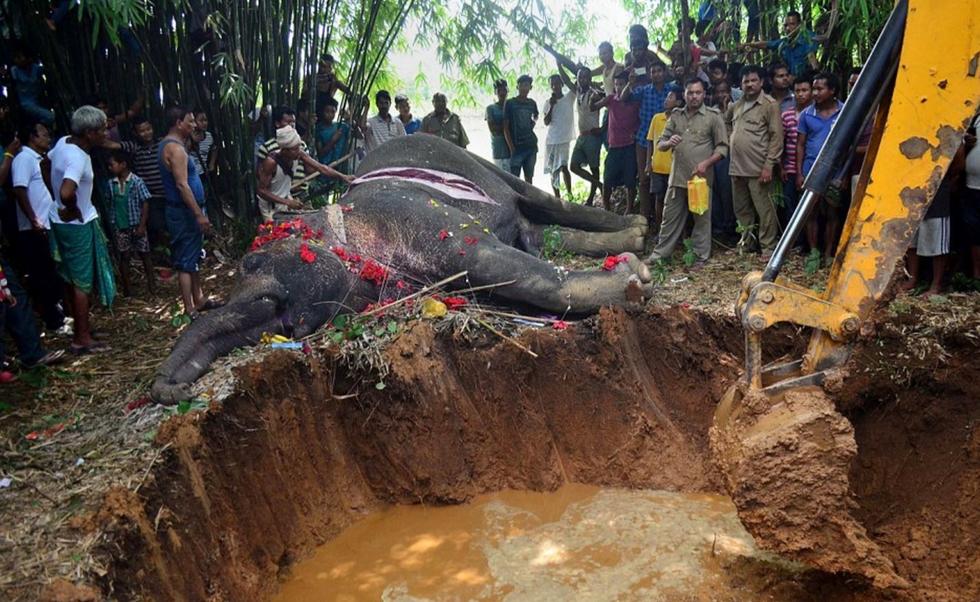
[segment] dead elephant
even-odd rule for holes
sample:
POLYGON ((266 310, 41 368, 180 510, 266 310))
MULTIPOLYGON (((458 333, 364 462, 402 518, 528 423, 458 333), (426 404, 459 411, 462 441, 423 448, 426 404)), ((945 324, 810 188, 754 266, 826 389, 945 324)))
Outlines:
POLYGON ((514 282, 494 289, 493 299, 558 314, 585 315, 650 294, 650 273, 630 251, 641 251, 648 224, 642 216, 621 216, 601 210, 560 201, 440 138, 420 134, 392 140, 370 154, 360 165, 355 182, 340 203, 320 211, 278 216, 277 225, 265 224, 241 264, 239 280, 227 304, 202 315, 187 328, 159 370, 151 394, 158 402, 171 403, 190 396, 190 385, 218 357, 238 347, 255 344, 263 332, 305 337, 340 313, 361 312, 368 304, 403 295, 405 291, 467 271, 467 277, 448 285, 460 288, 514 282), (568 271, 535 257, 544 226, 558 225, 569 251, 593 254, 619 254, 625 260, 612 271, 568 271))

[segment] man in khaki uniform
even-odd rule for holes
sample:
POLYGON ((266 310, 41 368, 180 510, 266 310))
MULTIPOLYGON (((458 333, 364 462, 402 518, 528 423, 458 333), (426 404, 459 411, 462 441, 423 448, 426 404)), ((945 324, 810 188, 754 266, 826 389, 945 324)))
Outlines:
POLYGON ((441 93, 435 93, 432 99, 434 110, 423 119, 420 131, 443 138, 464 149, 468 146, 469 140, 458 115, 449 111, 447 107, 447 97, 441 93))
POLYGON ((774 171, 780 163, 783 150, 783 130, 779 102, 761 91, 765 72, 761 66, 749 65, 742 69, 742 84, 743 96, 728 108, 725 119, 730 134, 730 174, 732 181, 734 210, 742 235, 739 247, 744 248, 751 247, 758 213, 758 238, 764 261, 769 259, 778 241, 779 233, 777 210, 774 201, 776 190, 773 184, 774 171))
MULTIPOLYGON (((673 150, 673 162, 670 173, 659 240, 652 254, 648 257, 647 262, 653 262, 670 256, 683 235, 688 213, 687 183, 695 174, 708 180, 709 187, 713 185, 713 165, 725 157, 728 151, 728 135, 720 113, 717 109, 704 105, 705 85, 701 80, 694 78, 686 82, 685 91, 686 106, 674 109, 657 144, 661 151, 673 150)), ((694 251, 701 265, 709 258, 711 250, 711 214, 710 209, 701 215, 693 214, 694 226, 692 236, 694 251)))

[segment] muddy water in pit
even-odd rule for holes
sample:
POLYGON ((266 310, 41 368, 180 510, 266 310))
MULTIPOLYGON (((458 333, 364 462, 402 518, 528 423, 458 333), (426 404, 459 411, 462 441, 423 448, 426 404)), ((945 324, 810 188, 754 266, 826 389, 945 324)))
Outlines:
POLYGON ((745 555, 774 563, 773 570, 795 572, 797 568, 759 551, 738 520, 730 500, 718 495, 608 489, 582 485, 568 485, 553 493, 508 491, 479 497, 466 505, 443 507, 399 506, 374 514, 357 523, 318 550, 313 558, 297 566, 276 597, 277 602, 371 600, 399 601, 436 600, 615 600, 757 599, 755 594, 734 588, 725 573, 726 560, 745 555))

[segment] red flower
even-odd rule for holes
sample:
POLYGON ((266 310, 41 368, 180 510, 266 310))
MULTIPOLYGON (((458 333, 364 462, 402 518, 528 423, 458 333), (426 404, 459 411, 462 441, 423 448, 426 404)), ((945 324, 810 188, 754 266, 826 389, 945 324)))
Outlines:
POLYGON ((361 279, 373 282, 380 287, 389 276, 389 272, 385 267, 369 259, 365 263, 361 269, 359 275, 361 279))
POLYGON ((151 399, 147 395, 138 399, 131 401, 127 404, 125 408, 125 412, 128 413, 140 408, 148 405, 151 403, 151 399))
POLYGON ((311 263, 315 262, 316 258, 316 254, 312 251, 306 243, 302 243, 300 246, 300 256, 302 261, 306 263, 311 263))
POLYGON ((439 231, 438 236, 438 237, 440 241, 444 240, 449 237, 449 234, 447 230, 443 229, 439 231))
POLYGON ((470 245, 475 245, 478 243, 479 239, 475 237, 469 236, 465 236, 464 239, 465 244, 470 245))
POLYGON ((402 280, 398 280, 396 283, 396 289, 401 290, 406 290, 410 289, 410 285, 405 282, 402 280))
POLYGON ((603 262, 602 269, 606 271, 612 271, 619 264, 627 261, 625 257, 621 256, 607 256, 603 262))
POLYGON ((552 329, 560 331, 568 329, 568 323, 563 320, 557 320, 552 323, 552 329))
POLYGON ((440 300, 446 305, 449 310, 455 310, 468 304, 467 300, 462 297, 447 297, 440 300))
POLYGON ((334 246, 329 249, 343 261, 347 261, 349 259, 349 255, 343 247, 338 246, 334 246))
POLYGON ((350 204, 342 204, 341 207, 342 212, 347 213, 353 211, 354 207, 350 204))
POLYGON ((458 252, 459 255, 464 256, 466 255, 466 251, 462 249, 461 248, 458 252))

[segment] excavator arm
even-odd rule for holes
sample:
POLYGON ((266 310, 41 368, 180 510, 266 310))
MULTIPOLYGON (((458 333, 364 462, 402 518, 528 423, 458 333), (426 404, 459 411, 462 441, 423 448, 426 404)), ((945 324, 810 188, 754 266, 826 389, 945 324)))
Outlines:
POLYGON ((853 337, 860 332, 883 297, 977 110, 980 99, 980 3, 955 0, 899 0, 805 183, 804 196, 765 271, 746 275, 736 307, 745 331, 745 374, 717 407, 711 436, 713 450, 743 522, 761 544, 828 571, 863 574, 880 586, 900 586, 903 582, 851 512, 854 502, 846 477, 856 449, 851 424, 838 413, 819 386, 848 359, 853 337), (819 294, 778 277, 785 257, 865 125, 873 120, 875 128, 824 292, 819 294), (762 366, 763 335, 768 328, 783 321, 813 329, 805 355, 794 362, 762 366))

